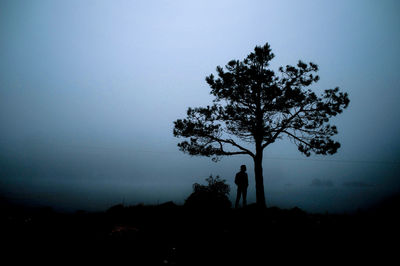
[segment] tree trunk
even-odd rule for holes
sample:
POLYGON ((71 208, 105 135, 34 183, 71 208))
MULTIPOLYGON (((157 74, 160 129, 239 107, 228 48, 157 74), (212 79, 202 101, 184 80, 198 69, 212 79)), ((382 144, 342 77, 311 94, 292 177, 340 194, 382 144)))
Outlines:
POLYGON ((262 163, 263 157, 263 151, 261 147, 257 148, 256 149, 256 154, 254 158, 254 169, 255 173, 256 193, 256 202, 259 207, 265 208, 266 206, 265 196, 264 192, 263 175, 262 163))

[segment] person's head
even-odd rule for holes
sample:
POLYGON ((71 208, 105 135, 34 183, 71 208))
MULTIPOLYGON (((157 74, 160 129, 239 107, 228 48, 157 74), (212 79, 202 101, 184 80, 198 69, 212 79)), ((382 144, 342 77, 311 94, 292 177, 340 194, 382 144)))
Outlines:
POLYGON ((240 168, 242 172, 245 172, 246 170, 246 165, 241 165, 241 168, 240 168))

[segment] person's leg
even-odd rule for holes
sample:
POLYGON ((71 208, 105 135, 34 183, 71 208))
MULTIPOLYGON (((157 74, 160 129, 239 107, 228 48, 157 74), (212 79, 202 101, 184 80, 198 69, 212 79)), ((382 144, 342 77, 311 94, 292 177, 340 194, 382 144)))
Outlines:
POLYGON ((247 198, 246 200, 247 194, 247 187, 243 187, 242 191, 243 197, 243 206, 246 206, 247 204, 247 198))
POLYGON ((237 195, 236 199, 235 208, 238 208, 239 207, 239 203, 241 195, 241 191, 239 186, 237 189, 237 195))

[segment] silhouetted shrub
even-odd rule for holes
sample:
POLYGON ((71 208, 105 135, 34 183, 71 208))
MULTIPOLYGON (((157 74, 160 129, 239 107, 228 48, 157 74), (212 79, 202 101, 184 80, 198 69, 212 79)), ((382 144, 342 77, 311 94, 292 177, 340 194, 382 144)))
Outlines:
POLYGON ((229 184, 225 184, 226 180, 221 179, 218 175, 215 179, 211 174, 210 177, 205 179, 209 185, 202 185, 197 183, 193 184, 193 193, 186 199, 185 204, 186 207, 195 208, 219 209, 224 208, 231 208, 231 203, 228 197, 230 190, 229 184))

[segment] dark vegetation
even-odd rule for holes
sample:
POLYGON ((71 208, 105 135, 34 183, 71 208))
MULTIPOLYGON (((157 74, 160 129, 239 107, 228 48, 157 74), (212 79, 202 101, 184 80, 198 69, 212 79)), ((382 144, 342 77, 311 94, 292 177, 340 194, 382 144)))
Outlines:
POLYGON ((203 185, 196 183, 193 186, 193 193, 186 199, 185 203, 185 207, 196 209, 216 209, 223 210, 231 207, 231 203, 228 197, 230 192, 230 188, 229 185, 225 184, 225 180, 220 179, 218 175, 216 178, 212 176, 206 179, 208 185, 203 185))
POLYGON ((102 263, 141 265, 237 265, 258 265, 271 263, 300 262, 323 264, 333 262, 370 260, 376 258, 382 263, 397 251, 399 197, 392 197, 368 211, 362 211, 352 214, 309 214, 298 208, 280 209, 275 207, 261 208, 255 204, 250 204, 245 208, 233 209, 225 205, 225 198, 214 197, 217 190, 220 195, 226 195, 227 188, 221 179, 209 177, 207 185, 194 185, 194 192, 188 198, 183 207, 170 202, 152 206, 139 205, 133 206, 115 205, 105 212, 93 213, 78 211, 74 213, 58 213, 49 208, 26 208, 1 201, 0 228, 3 261, 11 259, 14 264, 40 262, 55 265, 62 263, 102 263), (203 195, 213 195, 218 207, 210 205, 212 201, 203 195))

